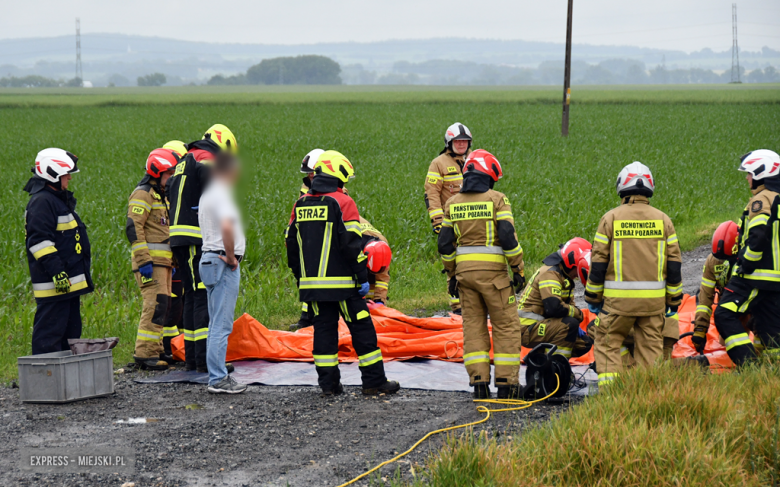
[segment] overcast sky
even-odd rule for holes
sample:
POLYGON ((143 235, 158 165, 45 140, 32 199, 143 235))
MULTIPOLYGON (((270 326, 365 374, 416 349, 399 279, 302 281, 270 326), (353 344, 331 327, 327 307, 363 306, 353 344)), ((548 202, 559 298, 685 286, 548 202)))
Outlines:
MULTIPOLYGON (((349 41, 366 42, 393 39, 417 39, 439 37, 459 37, 564 42, 567 0, 449 0, 445 1, 405 0, 382 2, 371 0, 233 0, 226 1, 184 0, 28 0, 3 2, 0 18, 0 39, 66 35, 74 33, 74 18, 81 17, 82 33, 118 33, 215 42, 294 44, 349 41)), ((731 0, 574 0, 574 38, 577 43, 638 46, 691 51, 709 47, 721 51, 731 47, 731 0)), ((738 0, 739 42, 742 49, 757 50, 764 46, 780 49, 780 0, 738 0)))

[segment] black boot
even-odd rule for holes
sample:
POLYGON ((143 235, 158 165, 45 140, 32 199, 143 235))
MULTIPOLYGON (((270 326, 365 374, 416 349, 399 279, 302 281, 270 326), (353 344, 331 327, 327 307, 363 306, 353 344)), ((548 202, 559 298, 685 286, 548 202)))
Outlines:
POLYGON ((308 327, 313 325, 313 323, 309 316, 308 312, 302 312, 299 321, 295 324, 289 326, 290 331, 296 331, 300 329, 308 327))
POLYGON ((385 383, 377 387, 373 388, 363 388, 362 392, 365 395, 392 394, 395 394, 400 388, 400 384, 396 381, 386 381, 385 383))
POLYGON ((322 389, 321 397, 326 397, 330 396, 339 395, 343 393, 343 385, 339 382, 336 386, 336 387, 329 389, 322 389))
POLYGON ((462 316, 462 309, 460 308, 456 310, 454 310, 453 309, 452 314, 460 316, 462 316))
POLYGON ((522 399, 522 387, 518 384, 514 384, 512 385, 498 386, 497 399, 522 399))
POLYGON ((474 389, 473 394, 473 399, 490 399, 491 395, 489 388, 489 382, 475 382, 473 385, 474 389))
POLYGON ((133 356, 134 360, 138 367, 143 370, 153 370, 157 371, 162 370, 168 370, 168 363, 158 358, 141 358, 133 356))
POLYGON ((161 353, 160 356, 160 361, 164 361, 170 365, 174 365, 182 363, 183 362, 174 358, 172 354, 161 353))

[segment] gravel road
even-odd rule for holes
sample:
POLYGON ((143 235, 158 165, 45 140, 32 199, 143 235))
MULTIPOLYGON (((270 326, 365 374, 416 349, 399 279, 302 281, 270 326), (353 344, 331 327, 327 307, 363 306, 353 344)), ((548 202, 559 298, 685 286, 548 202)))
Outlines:
MULTIPOLYGON (((41 486, 119 486, 132 481, 137 486, 269 486, 338 485, 404 450, 430 430, 482 419, 467 393, 403 390, 395 396, 363 397, 358 388, 347 387, 344 395, 323 400, 312 387, 270 387, 250 386, 246 394, 231 397, 210 395, 203 386, 188 384, 135 384, 138 373, 115 375, 116 395, 64 405, 21 404, 17 388, 0 387, 0 485, 41 486), (132 448, 136 453, 136 471, 132 474, 30 474, 20 468, 20 448, 39 446, 60 447, 132 448), (118 420, 139 417, 159 420, 143 424, 116 424, 118 420)), ((493 436, 509 437, 566 409, 572 404, 567 401, 556 404, 541 404, 524 411, 497 414, 488 422, 474 428, 474 435, 484 431, 493 436)), ((394 466, 383 468, 380 477, 391 478, 398 467, 406 479, 419 470, 428 455, 442 444, 443 435, 425 442, 419 449, 394 466)), ((693 293, 698 289, 701 267, 709 249, 703 247, 684 254, 684 292, 693 293)))

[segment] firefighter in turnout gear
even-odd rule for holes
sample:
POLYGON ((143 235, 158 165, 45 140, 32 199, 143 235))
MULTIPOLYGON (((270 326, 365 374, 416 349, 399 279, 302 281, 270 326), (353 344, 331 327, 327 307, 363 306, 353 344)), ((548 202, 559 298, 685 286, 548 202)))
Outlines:
MULTIPOLYGON (((449 126, 445 133, 445 146, 438 157, 433 160, 429 167, 425 183, 425 203, 435 235, 440 233, 444 216, 444 205, 452 196, 460 192, 463 181, 463 164, 470 151, 472 136, 468 128, 459 122, 449 126)), ((461 304, 457 293, 453 294, 449 293, 449 299, 453 313, 460 314, 461 304)), ((448 290, 452 287, 448 278, 448 290)))
POLYGON ((31 195, 25 213, 25 226, 27 258, 31 277, 33 294, 37 305, 32 334, 32 354, 38 354, 69 350, 68 340, 81 338, 82 324, 80 310, 80 296, 94 291, 90 272, 91 258, 90 244, 85 225, 75 211, 76 201, 68 186, 73 174, 79 172, 76 156, 61 149, 49 148, 38 152, 32 176, 23 189, 31 195))
POLYGON ((738 225, 730 220, 719 225, 713 236, 712 247, 712 252, 707 258, 703 267, 702 276, 698 297, 697 307, 694 322, 694 333, 692 341, 696 351, 703 354, 706 343, 706 336, 710 325, 713 306, 716 294, 721 294, 724 288, 731 277, 736 266, 738 243, 738 225))
POLYGON ((362 234, 362 245, 365 254, 368 259, 367 267, 369 272, 368 276, 370 287, 366 298, 372 301, 374 305, 382 306, 386 305, 390 279, 389 266, 392 258, 392 254, 387 239, 374 227, 366 219, 361 216, 359 220, 362 234))
POLYGON ((634 357, 640 366, 649 366, 663 356, 663 333, 665 316, 674 316, 682 299, 681 254, 673 224, 667 215, 649 205, 649 198, 653 195, 654 182, 650 169, 638 161, 625 167, 618 176, 616 188, 622 204, 605 214, 600 221, 593 245, 591 267, 585 292, 585 298, 591 312, 599 314, 599 331, 594 348, 599 384, 604 385, 617 378, 624 368, 620 351, 630 330, 634 329, 634 357))
POLYGON ((152 151, 146 162, 146 174, 130 196, 127 215, 126 234, 131 247, 132 268, 143 299, 143 304, 136 339, 134 359, 139 368, 153 370, 166 370, 169 364, 164 358, 163 329, 167 319, 170 303, 173 255, 169 242, 169 218, 164 188, 179 160, 173 151, 161 148, 152 151))
POLYGON ((755 358, 756 350, 740 320, 740 314, 752 313, 754 334, 760 341, 766 355, 780 356, 780 254, 780 220, 777 213, 780 202, 780 156, 771 150, 757 150, 743 156, 739 170, 748 173, 746 177, 751 187, 752 196, 743 213, 739 225, 739 251, 734 274, 725 286, 714 314, 715 325, 724 341, 728 355, 736 366, 740 366, 755 358))
POLYGON ((579 327, 584 317, 581 311, 574 303, 575 280, 579 279, 585 286, 590 264, 591 245, 587 240, 577 237, 564 244, 559 251, 552 253, 543 260, 543 265, 533 276, 521 294, 518 305, 522 336, 522 346, 532 348, 541 343, 548 343, 558 346, 556 353, 567 359, 579 357, 591 350, 594 341, 579 327))
POLYGON ((314 176, 314 167, 319 157, 324 151, 324 150, 318 148, 310 151, 302 160, 300 171, 304 175, 300 189, 299 196, 300 197, 308 193, 311 187, 311 182, 314 176))
POLYGON ((396 381, 388 381, 385 375, 381 351, 377 345, 377 336, 364 297, 370 289, 365 255, 362 250, 362 233, 357 208, 353 200, 342 192, 343 185, 354 176, 354 169, 346 157, 335 151, 325 151, 318 159, 310 192, 295 203, 285 237, 289 266, 298 282, 300 302, 309 302, 314 315, 313 356, 320 386, 324 395, 340 394, 343 390, 338 367, 338 322, 340 314, 349 327, 353 345, 358 356, 364 394, 395 393, 400 387, 396 381))
POLYGON ((500 398, 518 398, 520 393, 519 378, 521 342, 521 333, 513 287, 520 289, 524 284, 523 253, 515 232, 513 216, 508 198, 491 188, 503 175, 499 161, 486 150, 477 150, 469 154, 465 164, 463 189, 445 203, 442 227, 438 240, 438 249, 450 279, 450 294, 459 288, 463 309, 463 358, 476 399, 489 398, 491 338, 487 326, 488 314, 492 323, 495 373, 495 383, 500 398), (511 268, 513 279, 508 276, 507 265, 511 268))
POLYGON ((210 165, 217 153, 224 150, 236 153, 238 148, 236 138, 228 128, 220 124, 211 127, 201 139, 186 145, 188 151, 176 168, 170 184, 170 242, 175 260, 179 265, 184 291, 183 326, 184 330, 186 369, 207 372, 206 355, 206 346, 209 322, 207 292, 199 274, 199 265, 202 254, 202 242, 197 210, 200 198, 210 178, 210 165))

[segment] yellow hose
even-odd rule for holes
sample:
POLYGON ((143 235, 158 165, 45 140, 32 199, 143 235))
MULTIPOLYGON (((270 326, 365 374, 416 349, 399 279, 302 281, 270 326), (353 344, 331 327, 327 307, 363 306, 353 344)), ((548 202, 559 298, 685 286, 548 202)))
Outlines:
POLYGON ((474 400, 475 403, 484 403, 517 406, 513 407, 497 409, 490 409, 481 405, 477 405, 477 411, 486 414, 484 418, 477 421, 436 430, 429 432, 404 452, 378 465, 338 487, 345 487, 350 485, 376 471, 382 467, 397 461, 413 451, 424 441, 435 434, 484 423, 491 417, 491 413, 513 411, 525 409, 530 407, 534 404, 547 399, 555 394, 560 386, 560 379, 556 373, 556 387, 554 391, 544 398, 528 401, 516 399, 494 399, 474 400))

